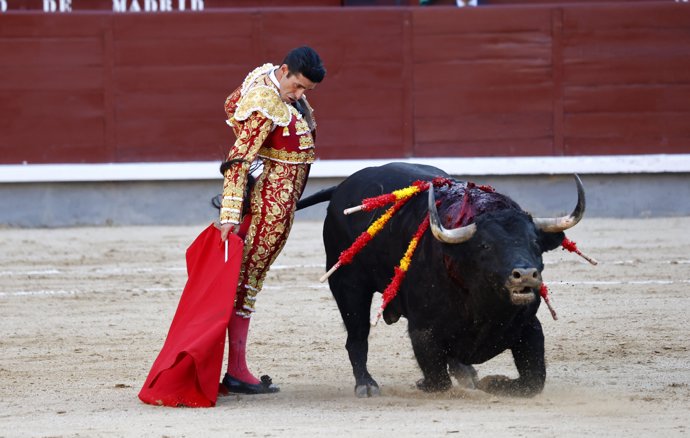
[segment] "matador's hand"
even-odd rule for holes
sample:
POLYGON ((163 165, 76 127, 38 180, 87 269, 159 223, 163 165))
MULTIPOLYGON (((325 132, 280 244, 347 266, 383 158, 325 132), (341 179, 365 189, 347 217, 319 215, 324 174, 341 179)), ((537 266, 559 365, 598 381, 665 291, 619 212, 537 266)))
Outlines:
POLYGON ((239 230, 239 226, 238 224, 226 223, 227 224, 223 224, 220 226, 221 236, 221 240, 222 242, 226 241, 229 234, 231 233, 236 234, 239 230))

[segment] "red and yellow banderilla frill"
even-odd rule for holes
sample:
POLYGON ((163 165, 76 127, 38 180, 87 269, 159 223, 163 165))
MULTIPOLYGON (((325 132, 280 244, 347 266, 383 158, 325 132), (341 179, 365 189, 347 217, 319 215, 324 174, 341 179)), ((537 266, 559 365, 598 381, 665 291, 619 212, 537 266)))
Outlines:
MULTIPOLYGON (((370 211, 394 202, 396 203, 392 206, 363 232, 353 243, 349 248, 341 252, 338 261, 319 281, 323 282, 340 267, 351 263, 356 254, 360 252, 383 228, 398 210, 410 199, 415 195, 431 188, 449 185, 453 182, 447 178, 438 177, 430 182, 424 181, 415 181, 411 186, 386 194, 371 198, 364 199, 361 205, 345 210, 344 214, 348 214, 359 211, 370 211)), ((428 213, 409 243, 406 251, 398 266, 394 268, 394 275, 390 283, 384 291, 382 303, 376 316, 370 322, 375 325, 378 321, 385 307, 394 299, 398 292, 401 284, 410 265, 412 257, 422 236, 429 226, 429 218, 428 213)))
POLYGON ((394 299, 398 292, 411 263, 411 259, 423 235, 429 227, 429 215, 427 214, 425 218, 419 226, 416 232, 410 242, 405 253, 398 266, 394 268, 394 277, 386 288, 383 293, 383 300, 377 313, 370 321, 372 325, 376 325, 387 305, 394 299))
POLYGON ((350 264, 356 254, 360 252, 385 225, 400 208, 410 199, 415 195, 428 189, 432 186, 437 187, 453 183, 449 178, 437 177, 430 182, 426 181, 415 181, 411 186, 386 194, 371 198, 367 198, 363 200, 361 205, 344 210, 344 214, 348 214, 359 211, 370 211, 394 202, 396 203, 391 207, 362 233, 353 243, 350 247, 341 253, 337 262, 320 278, 320 282, 324 282, 341 266, 350 264))

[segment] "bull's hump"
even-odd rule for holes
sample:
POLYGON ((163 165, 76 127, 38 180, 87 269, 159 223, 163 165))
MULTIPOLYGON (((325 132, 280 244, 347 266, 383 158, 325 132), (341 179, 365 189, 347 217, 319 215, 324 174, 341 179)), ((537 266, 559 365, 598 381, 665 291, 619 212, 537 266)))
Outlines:
POLYGON ((364 198, 377 196, 392 192, 409 186, 416 181, 431 181, 437 177, 451 178, 448 174, 442 170, 432 166, 402 162, 393 162, 381 166, 369 167, 360 170, 352 175, 339 187, 340 191, 345 192, 345 198, 358 202, 364 198))
POLYGON ((468 188, 468 184, 463 182, 454 184, 450 187, 441 190, 438 197, 441 201, 440 212, 445 227, 454 228, 467 225, 474 222, 475 218, 481 214, 506 210, 511 210, 522 211, 518 204, 517 204, 508 197, 499 193, 482 189, 473 185, 468 188))

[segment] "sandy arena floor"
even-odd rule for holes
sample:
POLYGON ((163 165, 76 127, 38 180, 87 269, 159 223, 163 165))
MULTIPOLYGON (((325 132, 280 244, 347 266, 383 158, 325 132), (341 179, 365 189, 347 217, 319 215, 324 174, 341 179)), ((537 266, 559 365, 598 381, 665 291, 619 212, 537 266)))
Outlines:
MULTIPOLYGON (((410 347, 404 319, 392 326, 381 324, 371 330, 369 366, 382 388, 381 398, 355 399, 353 391, 354 382, 344 346, 345 332, 328 288, 317 281, 325 266, 320 222, 297 222, 286 248, 271 271, 259 299, 250 339, 250 362, 256 374, 269 373, 283 390, 277 395, 225 397, 212 409, 161 408, 141 404, 136 396, 164 340, 185 281, 184 250, 204 227, 163 227, 82 228, 43 230, 0 229, 0 436, 39 437, 72 436, 237 436, 333 436, 608 437, 690 436, 690 232, 690 218, 626 220, 586 219, 567 234, 586 253, 600 260, 600 265, 594 268, 575 255, 558 250, 546 255, 545 277, 561 319, 553 321, 544 305, 539 311, 547 342, 548 379, 544 393, 532 399, 503 398, 457 388, 439 395, 427 395, 412 387, 420 375, 410 347)), ((509 353, 476 367, 481 375, 498 373, 516 376, 509 353)))

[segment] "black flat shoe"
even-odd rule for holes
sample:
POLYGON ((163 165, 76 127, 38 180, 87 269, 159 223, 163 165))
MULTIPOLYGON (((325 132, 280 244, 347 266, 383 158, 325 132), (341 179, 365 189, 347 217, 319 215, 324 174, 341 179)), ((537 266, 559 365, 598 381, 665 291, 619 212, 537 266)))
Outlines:
POLYGON ((261 382, 258 384, 250 384, 237 379, 226 373, 222 381, 222 385, 227 389, 229 393, 250 394, 260 394, 275 393, 280 391, 279 387, 278 387, 272 383, 272 379, 267 375, 261 376, 261 382))

